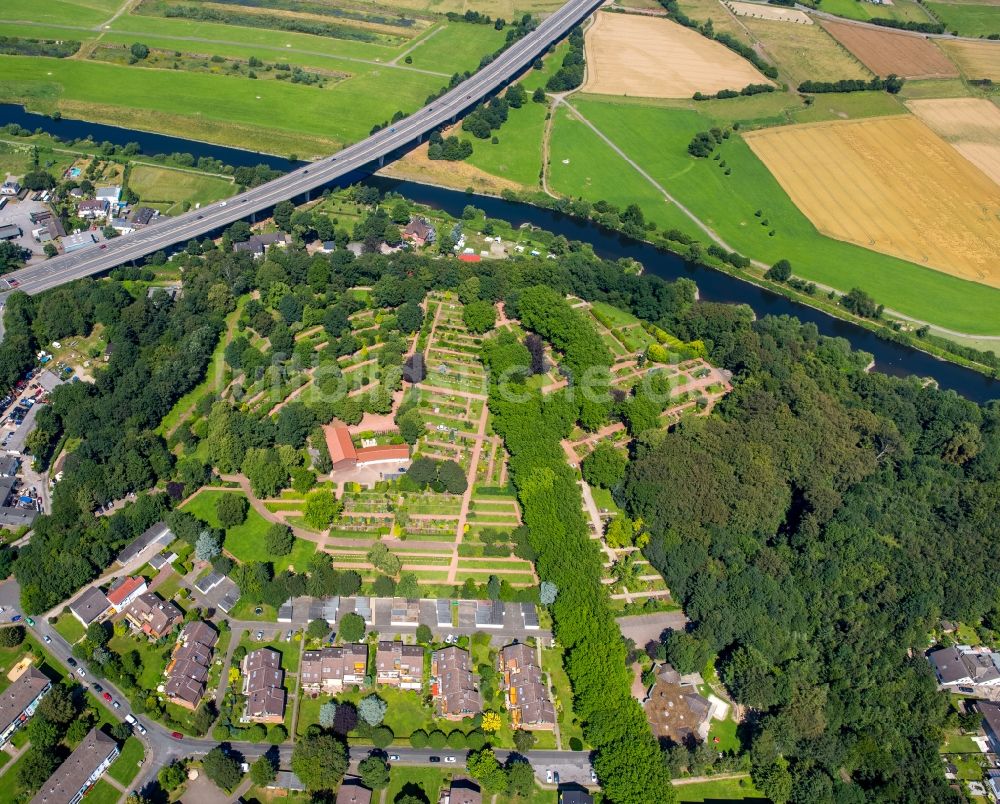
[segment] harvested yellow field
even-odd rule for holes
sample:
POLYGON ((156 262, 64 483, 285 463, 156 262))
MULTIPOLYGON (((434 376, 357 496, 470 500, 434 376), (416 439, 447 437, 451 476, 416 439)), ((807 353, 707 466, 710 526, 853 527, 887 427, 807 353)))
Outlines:
POLYGON ((728 0, 725 4, 737 15, 772 21, 787 22, 806 25, 812 25, 813 21, 808 15, 801 11, 789 8, 728 0))
POLYGON ((1000 184, 1000 109, 989 100, 972 98, 913 100, 906 105, 933 130, 994 181, 1000 184))
POLYGON ((745 133, 744 138, 796 204, 823 234, 963 278, 1000 288, 1000 188, 921 121, 912 115, 851 121, 838 121, 775 128, 745 133))
POLYGON ((869 79, 871 74, 858 59, 835 41, 820 25, 799 25, 763 19, 744 18, 744 24, 757 38, 770 58, 775 61, 788 75, 793 85, 797 85, 803 81, 823 76, 836 76, 840 79, 869 79))
POLYGON ((1000 81, 1000 41, 985 41, 981 42, 937 40, 937 43, 958 66, 967 79, 990 79, 994 81, 1000 81))
POLYGON ((589 93, 658 98, 689 98, 696 92, 713 94, 723 89, 741 89, 751 83, 768 83, 767 79, 748 62, 725 47, 669 20, 653 17, 600 12, 586 35, 587 80, 582 90, 589 93))

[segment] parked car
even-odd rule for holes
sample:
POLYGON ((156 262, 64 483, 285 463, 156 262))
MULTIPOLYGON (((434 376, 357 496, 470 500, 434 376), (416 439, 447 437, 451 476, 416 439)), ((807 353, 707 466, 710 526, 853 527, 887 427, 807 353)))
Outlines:
POLYGON ((256 639, 261 642, 264 638, 264 633, 262 630, 258 630, 256 634, 256 639))
POLYGON ((107 692, 104 692, 102 697, 103 697, 105 701, 111 702, 113 700, 111 694, 107 692))
POLYGON ((434 763, 440 763, 442 759, 438 756, 430 756, 429 758, 429 762, 434 763))
POLYGON ((390 761, 398 761, 400 758, 398 754, 390 754, 389 757, 388 757, 390 761))
POLYGON ((595 770, 591 767, 590 774, 591 782, 595 784, 596 784, 598 780, 597 777, 595 770))
POLYGON ((118 709, 120 708, 120 703, 116 700, 112 702, 112 704, 113 708, 118 709))
POLYGON ((137 721, 133 715, 130 713, 125 715, 125 722, 131 725, 136 725, 137 721))
POLYGON ((178 740, 183 740, 183 735, 179 732, 175 731, 170 734, 173 739, 178 740))
POLYGON ((553 780, 553 773, 551 769, 547 769, 546 772, 546 783, 547 783, 551 784, 553 780))
MULTIPOLYGON (((72 657, 68 657, 66 661, 67 661, 67 664, 72 668, 76 668, 77 664, 76 660, 72 657)), ((18 619, 20 618, 16 618, 14 619, 18 619)))
POLYGON ((93 686, 93 690, 97 693, 102 693, 103 689, 101 685, 96 683, 93 686))
POLYGON ((86 672, 84 668, 82 667, 78 667, 77 670, 77 674, 82 678, 86 676, 86 672))
POLYGON ((456 763, 456 757, 454 756, 445 756, 444 758, 444 762, 447 763, 456 763))
POLYGON ((135 726, 141 735, 145 735, 147 732, 146 728, 137 720, 135 726))
POLYGON ((50 644, 52 640, 50 636, 48 635, 43 635, 43 640, 46 644, 50 644))

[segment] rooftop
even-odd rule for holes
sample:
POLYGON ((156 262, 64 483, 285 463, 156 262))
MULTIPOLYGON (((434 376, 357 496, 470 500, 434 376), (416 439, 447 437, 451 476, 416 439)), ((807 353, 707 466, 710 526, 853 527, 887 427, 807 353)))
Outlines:
POLYGON ((68 804, 73 801, 78 801, 77 796, 95 773, 109 758, 118 753, 118 743, 95 727, 83 740, 67 759, 63 762, 46 782, 32 800, 30 804, 68 804))

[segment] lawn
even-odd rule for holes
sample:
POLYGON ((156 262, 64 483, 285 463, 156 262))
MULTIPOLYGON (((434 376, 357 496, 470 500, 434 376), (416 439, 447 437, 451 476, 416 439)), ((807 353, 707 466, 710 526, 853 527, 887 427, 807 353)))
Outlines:
MULTIPOLYGON (((271 556, 265 549, 265 535, 271 524, 251 507, 244 523, 226 530, 224 548, 241 562, 254 561, 273 562, 275 571, 279 572, 292 566, 301 571, 307 566, 310 556, 316 551, 316 543, 297 539, 290 555, 278 557, 271 556)), ((221 527, 215 510, 215 502, 220 495, 241 493, 234 491, 206 491, 198 495, 185 505, 184 509, 213 527, 221 527)))
POLYGON ((28 800, 23 795, 20 787, 17 783, 17 776, 19 769, 24 761, 26 755, 22 754, 20 758, 12 764, 6 765, 3 769, 3 773, 0 777, 0 804, 14 804, 21 801, 28 800))
POLYGON ((933 21, 915 0, 896 0, 891 4, 874 4, 857 0, 822 0, 821 8, 824 12, 863 21, 875 18, 887 18, 899 20, 911 20, 923 22, 933 21))
POLYGON ((682 804, 701 804, 701 802, 721 800, 750 800, 765 801, 764 797, 757 791, 748 776, 737 779, 724 779, 688 784, 674 785, 678 801, 682 804))
POLYGON ((583 731, 572 710, 572 703, 573 699, 571 686, 567 675, 562 663, 562 652, 558 649, 542 648, 542 670, 549 675, 550 685, 556 687, 556 700, 552 702, 556 706, 560 732, 564 750, 570 748, 574 740, 584 745, 583 731))
POLYGON ((168 661, 168 655, 173 645, 166 645, 158 646, 154 643, 148 642, 143 635, 139 637, 129 636, 122 637, 116 636, 110 640, 109 646, 120 655, 135 649, 139 653, 142 666, 142 672, 139 678, 140 685, 146 690, 155 690, 158 684, 164 683, 163 672, 168 661))
POLYGON ((108 775, 123 786, 127 787, 138 773, 141 762, 144 756, 144 751, 142 743, 136 737, 132 736, 122 746, 120 755, 107 771, 108 775))
MULTIPOLYGON (((293 641, 285 641, 284 636, 272 641, 259 641, 253 638, 253 633, 241 638, 240 643, 246 648, 248 652, 262 648, 272 648, 281 655, 281 666, 286 674, 297 673, 301 654, 301 641, 296 641, 293 636, 293 641)), ((292 693, 294 685, 289 683, 286 677, 285 687, 292 693)))
POLYGON ((55 630, 71 645, 75 643, 85 635, 85 628, 73 614, 67 612, 59 616, 54 626, 55 630))
POLYGON ((927 6, 946 26, 949 31, 954 31, 961 35, 968 36, 985 36, 1000 33, 1000 13, 996 5, 980 5, 960 3, 927 2, 927 6))
POLYGON ((956 732, 948 733, 947 739, 941 748, 941 754, 971 754, 980 753, 980 748, 974 741, 972 736, 966 735, 956 732))
POLYGON ((184 211, 185 201, 192 207, 199 204, 205 205, 232 195, 236 189, 235 184, 230 180, 189 171, 145 165, 134 165, 129 178, 129 187, 140 195, 144 205, 155 207, 165 214, 178 214, 184 211))
MULTIPOLYGON (((588 99, 574 102, 583 114, 692 211, 740 251, 768 263, 789 258, 797 275, 845 290, 858 286, 891 308, 946 327, 979 334, 996 333, 1000 316, 1000 291, 963 280, 820 235, 739 136, 731 136, 718 150, 732 173, 727 177, 714 159, 695 160, 685 150, 692 136, 716 122, 695 111, 647 107, 588 99)), ((630 167, 623 170, 621 160, 606 160, 606 169, 593 166, 608 148, 601 142, 580 143, 581 123, 557 120, 552 167, 554 183, 561 190, 575 196, 581 191, 594 201, 602 195, 596 187, 585 188, 570 170, 574 156, 593 176, 605 171, 607 184, 618 189, 611 201, 634 196, 645 209, 643 198, 649 198, 650 185, 630 167), (574 153, 569 167, 557 162, 569 145, 574 153)), ((646 217, 656 219, 667 206, 659 199, 646 217)), ((690 232, 693 227, 688 223, 681 227, 690 232)))
POLYGON ((121 792, 104 779, 100 779, 86 794, 86 801, 90 804, 115 804, 121 796, 121 792))
POLYGON ((469 138, 474 150, 467 161, 488 173, 532 187, 538 186, 542 164, 542 143, 547 105, 535 103, 529 100, 519 109, 511 109, 507 121, 495 134, 499 140, 499 144, 493 144, 490 139, 482 140, 463 134, 469 138))
MULTIPOLYGON (((85 0, 85 2, 74 2, 70 0, 54 0, 44 3, 38 3, 31 0, 4 0, 4 17, 11 20, 76 25, 96 25, 109 19, 120 5, 119 0, 85 0)), ((22 27, 22 35, 34 35, 25 33, 22 27)), ((74 38, 81 38, 82 32, 74 38)))
POLYGON ((515 798, 511 798, 503 794, 499 794, 495 799, 496 804, 555 804, 558 800, 558 793, 554 790, 544 790, 536 784, 532 793, 526 798, 519 797, 515 798))
POLYGON ((446 22, 437 29, 424 34, 421 41, 408 53, 412 67, 441 72, 460 72, 476 70, 483 56, 496 50, 504 44, 506 32, 496 31, 492 25, 481 25, 456 22, 446 22))
POLYGON ((451 781, 452 772, 443 768, 425 768, 400 766, 392 769, 390 785, 386 792, 385 801, 394 802, 406 786, 416 785, 423 791, 423 795, 418 794, 417 797, 427 801, 434 802, 438 801, 440 789, 451 781))

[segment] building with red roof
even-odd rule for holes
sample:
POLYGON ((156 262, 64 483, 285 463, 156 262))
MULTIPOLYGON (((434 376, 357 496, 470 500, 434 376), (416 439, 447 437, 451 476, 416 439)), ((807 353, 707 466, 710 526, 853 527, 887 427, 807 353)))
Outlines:
POLYGON ((146 580, 140 576, 122 577, 114 582, 107 593, 107 598, 116 612, 119 613, 146 591, 147 587, 146 580))
POLYGON ((357 452, 353 444, 349 429, 342 425, 324 425, 324 432, 334 471, 353 468, 357 463, 357 452))

